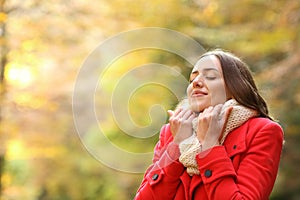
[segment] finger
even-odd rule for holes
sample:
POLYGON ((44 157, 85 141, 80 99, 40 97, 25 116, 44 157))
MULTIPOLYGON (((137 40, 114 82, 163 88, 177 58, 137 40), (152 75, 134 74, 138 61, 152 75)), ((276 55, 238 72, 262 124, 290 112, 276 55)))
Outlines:
POLYGON ((167 111, 167 112, 170 118, 171 117, 174 115, 174 111, 170 110, 167 111))
POLYGON ((219 104, 214 107, 214 112, 219 115, 220 114, 221 114, 223 106, 223 104, 219 104))
POLYGON ((178 112, 177 116, 176 114, 172 117, 175 119, 181 120, 185 120, 186 118, 183 117, 187 114, 186 113, 192 112, 190 111, 192 110, 187 110, 181 109, 180 112, 178 112))
POLYGON ((184 110, 183 113, 182 119, 185 120, 189 118, 193 113, 191 110, 184 110))
POLYGON ((178 116, 181 112, 182 110, 182 108, 177 108, 174 113, 173 116, 174 117, 178 116))
POLYGON ((177 118, 179 113, 181 112, 182 108, 178 108, 174 111, 170 110, 167 111, 170 117, 169 119, 173 119, 177 118))
POLYGON ((213 110, 214 114, 220 114, 222 110, 223 105, 221 104, 217 104, 219 105, 214 106, 213 110))
POLYGON ((207 108, 206 108, 203 112, 199 118, 199 119, 202 118, 200 119, 211 121, 212 118, 214 118, 214 108, 215 107, 211 106, 207 108))
POLYGON ((191 121, 197 117, 195 113, 192 112, 192 113, 188 118, 188 119, 186 120, 191 121))
POLYGON ((211 106, 207 107, 209 108, 203 109, 205 110, 201 113, 205 114, 210 113, 213 109, 213 107, 211 106))

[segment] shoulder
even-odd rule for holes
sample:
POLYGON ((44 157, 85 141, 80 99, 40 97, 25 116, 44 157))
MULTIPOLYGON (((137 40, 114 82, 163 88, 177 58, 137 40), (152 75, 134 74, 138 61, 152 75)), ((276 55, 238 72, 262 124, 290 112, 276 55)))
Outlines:
POLYGON ((276 141, 281 142, 283 141, 283 137, 284 135, 282 127, 278 123, 267 118, 254 118, 247 121, 247 135, 248 139, 259 138, 265 141, 266 142, 265 140, 276 141))
POLYGON ((265 148, 266 146, 271 152, 271 147, 281 149, 284 140, 283 135, 284 137, 283 131, 281 127, 278 123, 271 120, 267 118, 252 118, 236 129, 231 132, 226 139, 224 143, 227 151, 230 156, 234 155, 240 152, 243 152, 250 149, 256 149, 257 146, 265 148))
POLYGON ((271 130, 276 131, 283 132, 282 128, 279 123, 278 123, 267 118, 263 118, 259 117, 258 118, 254 118, 250 119, 247 121, 248 129, 251 130, 271 130))
POLYGON ((247 141, 247 143, 251 142, 255 138, 265 138, 264 141, 268 138, 272 141, 273 140, 283 141, 283 131, 281 127, 278 123, 271 120, 267 118, 252 118, 236 129, 231 132, 228 136, 228 139, 225 140, 226 143, 230 143, 230 145, 234 143, 238 143, 238 141, 243 142, 247 141))

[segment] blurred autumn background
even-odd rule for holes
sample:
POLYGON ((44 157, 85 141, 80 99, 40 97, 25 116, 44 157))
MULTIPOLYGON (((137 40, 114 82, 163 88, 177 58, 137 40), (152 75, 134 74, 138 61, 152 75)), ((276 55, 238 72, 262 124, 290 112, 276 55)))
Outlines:
MULTIPOLYGON (((300 167, 300 56, 300 0, 242 0, 238 1, 216 0, 142 0, 138 1, 122 0, 0 0, 0 115, 0 200, 94 200, 98 199, 109 200, 113 199, 126 200, 133 198, 142 178, 142 173, 135 174, 122 172, 107 167, 88 153, 79 139, 73 120, 72 107, 72 96, 77 74, 86 57, 104 40, 123 31, 147 27, 161 27, 178 31, 191 37, 200 43, 206 49, 223 48, 231 51, 244 59, 253 71, 259 87, 269 104, 271 113, 284 128, 286 141, 278 176, 271 199, 300 199, 300 179, 298 175, 300 167)), ((161 63, 175 68, 187 78, 190 69, 182 59, 164 52, 147 50, 134 53, 114 64, 115 68, 108 76, 113 77, 112 82, 132 67, 152 62, 161 63)), ((151 122, 146 114, 150 105, 159 102, 171 110, 178 100, 163 88, 145 88, 134 96, 130 105, 131 113, 137 123, 146 124, 151 122)), ((104 118, 107 134, 113 143, 131 151, 140 152, 142 149, 150 153, 159 137, 156 133, 153 137, 138 140, 131 137, 125 137, 121 130, 109 119, 104 118)), ((111 90, 115 83, 111 83, 107 80, 104 86, 111 90)))

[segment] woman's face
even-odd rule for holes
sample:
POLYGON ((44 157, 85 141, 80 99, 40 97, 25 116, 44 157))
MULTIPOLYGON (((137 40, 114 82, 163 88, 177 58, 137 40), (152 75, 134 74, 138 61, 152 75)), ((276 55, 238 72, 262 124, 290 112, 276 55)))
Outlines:
POLYGON ((222 68, 220 62, 217 57, 213 55, 209 55, 201 58, 196 64, 193 69, 190 76, 190 83, 187 89, 187 94, 189 102, 191 109, 195 112, 201 112, 207 107, 225 103, 229 96, 226 88, 223 76, 222 68))

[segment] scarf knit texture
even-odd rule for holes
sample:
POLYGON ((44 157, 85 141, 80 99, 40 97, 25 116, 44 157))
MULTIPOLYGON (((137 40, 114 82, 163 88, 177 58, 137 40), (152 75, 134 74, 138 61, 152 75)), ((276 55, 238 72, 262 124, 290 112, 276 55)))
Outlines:
MULTIPOLYGON (((191 176, 195 175, 199 175, 200 173, 198 169, 198 165, 196 159, 196 155, 202 151, 202 146, 199 140, 197 139, 196 134, 198 120, 199 119, 195 118, 192 123, 193 123, 193 135, 183 141, 179 144, 180 154, 179 161, 186 167, 187 173, 191 176)), ((233 108, 229 116, 223 132, 222 137, 219 142, 222 146, 228 134, 233 130, 237 128, 243 124, 248 120, 253 117, 257 115, 256 111, 245 107, 240 105, 236 100, 232 99, 225 102, 223 107, 221 113, 225 111, 225 109, 229 107, 233 107, 233 108)))

